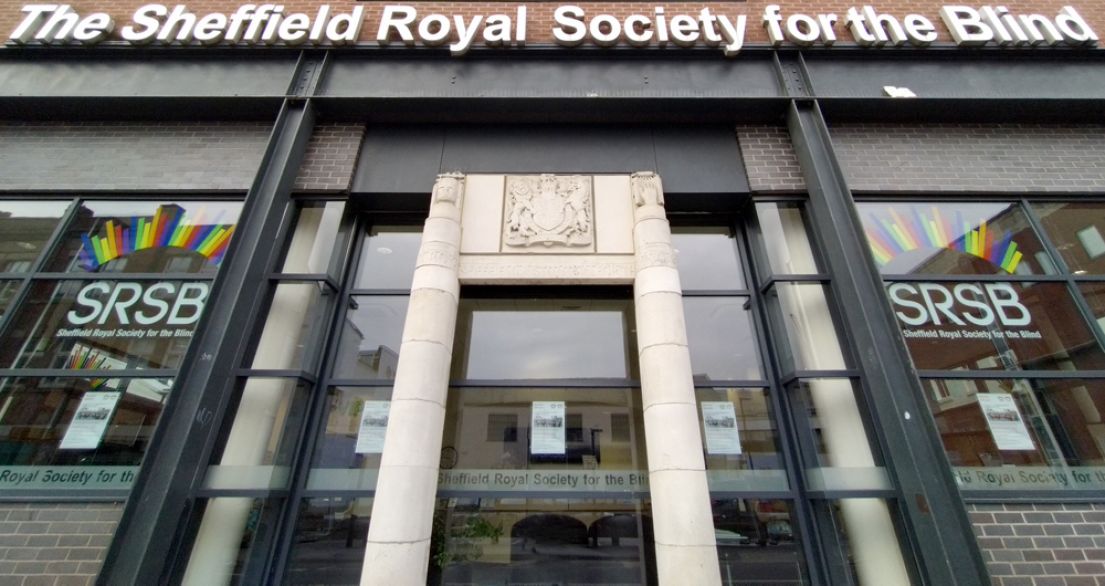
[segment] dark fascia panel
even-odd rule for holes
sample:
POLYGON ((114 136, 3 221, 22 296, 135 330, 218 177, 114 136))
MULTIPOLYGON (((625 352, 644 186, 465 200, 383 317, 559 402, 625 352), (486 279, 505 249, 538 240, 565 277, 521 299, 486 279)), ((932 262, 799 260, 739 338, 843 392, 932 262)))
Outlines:
POLYGON ((687 52, 684 59, 644 59, 612 51, 600 54, 584 53, 551 57, 544 53, 534 55, 518 52, 507 55, 473 53, 463 58, 452 58, 442 51, 420 53, 412 51, 406 54, 332 53, 333 61, 319 92, 323 97, 402 98, 592 98, 763 98, 780 96, 778 77, 769 54, 761 53, 737 60, 708 54, 687 52))
POLYGON ((229 57, 217 52, 207 56, 191 53, 176 55, 166 51, 89 53, 83 55, 66 52, 51 54, 41 50, 36 52, 3 50, 0 54, 0 98, 21 97, 95 98, 200 97, 262 97, 285 96, 293 78, 298 53, 286 52, 267 54, 252 53, 229 57))
POLYGON ((1101 100, 1105 94, 1105 63, 1096 55, 1074 50, 1058 51, 1030 55, 1018 52, 1000 56, 989 53, 966 56, 937 51, 923 58, 914 53, 900 56, 883 56, 870 52, 861 57, 855 54, 834 56, 825 52, 806 55, 805 59, 814 95, 822 99, 845 98, 885 98, 884 86, 908 88, 920 99, 987 99, 1020 100, 1060 99, 1071 100, 1101 100))
POLYGON ((472 174, 526 174, 549 173, 624 174, 638 171, 657 171, 662 175, 666 194, 738 196, 749 194, 749 186, 733 129, 728 125, 667 127, 637 126, 582 126, 560 125, 470 126, 457 125, 384 126, 370 125, 363 144, 352 188, 354 194, 427 196, 438 173, 456 171, 472 174))

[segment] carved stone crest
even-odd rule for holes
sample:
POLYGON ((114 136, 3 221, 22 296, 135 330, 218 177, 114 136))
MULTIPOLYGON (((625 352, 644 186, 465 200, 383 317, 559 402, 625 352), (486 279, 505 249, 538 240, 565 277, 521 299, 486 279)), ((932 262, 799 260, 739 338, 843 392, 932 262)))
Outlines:
POLYGON ((538 176, 508 176, 506 180, 506 198, 503 235, 505 245, 516 247, 529 247, 539 245, 550 247, 556 245, 573 247, 590 246, 593 241, 593 204, 590 178, 582 176, 562 176, 545 174, 538 176))

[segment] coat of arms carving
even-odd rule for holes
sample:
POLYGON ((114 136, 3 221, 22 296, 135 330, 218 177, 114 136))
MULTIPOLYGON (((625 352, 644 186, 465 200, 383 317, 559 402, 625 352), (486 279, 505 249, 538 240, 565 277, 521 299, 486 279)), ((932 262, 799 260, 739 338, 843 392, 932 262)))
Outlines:
POLYGON ((506 183, 506 206, 504 220, 504 243, 509 246, 526 247, 539 245, 550 247, 555 245, 575 247, 590 246, 593 241, 593 206, 590 178, 582 176, 562 176, 545 174, 538 176, 508 176, 506 183))

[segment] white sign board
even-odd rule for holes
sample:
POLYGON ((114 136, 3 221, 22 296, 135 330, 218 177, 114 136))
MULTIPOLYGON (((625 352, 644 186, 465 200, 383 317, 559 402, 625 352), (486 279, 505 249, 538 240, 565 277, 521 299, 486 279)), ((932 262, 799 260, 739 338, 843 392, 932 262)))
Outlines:
POLYGON ((537 401, 532 403, 531 440, 531 454, 565 454, 565 403, 561 401, 537 401))
POLYGON ((357 454, 374 453, 382 453, 389 415, 390 401, 365 401, 362 406, 362 411, 355 450, 357 454))
POLYGON ((735 411, 733 404, 727 401, 701 403, 703 425, 708 453, 718 455, 736 455, 742 453, 735 411))
POLYGON ((77 450, 94 449, 98 447, 117 404, 122 395, 121 392, 100 392, 87 392, 83 396, 59 446, 59 449, 72 449, 77 450))
POLYGON ((979 393, 977 397, 991 434, 999 450, 1005 451, 1024 450, 1035 450, 1035 446, 1018 409, 1013 396, 1007 393, 979 393))

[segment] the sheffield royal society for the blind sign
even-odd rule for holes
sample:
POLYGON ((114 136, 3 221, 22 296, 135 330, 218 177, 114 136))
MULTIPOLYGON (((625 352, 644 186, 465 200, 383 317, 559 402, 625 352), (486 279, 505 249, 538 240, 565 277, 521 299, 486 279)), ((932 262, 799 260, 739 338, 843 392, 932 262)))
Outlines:
MULTIPOLYGON (((477 44, 492 48, 524 47, 531 29, 526 5, 517 5, 501 13, 479 14, 464 9, 463 14, 427 13, 407 4, 385 5, 371 37, 361 39, 367 16, 362 5, 343 12, 323 3, 312 13, 287 11, 281 4, 242 4, 231 12, 195 12, 186 5, 145 4, 132 13, 129 22, 117 23, 107 12, 78 12, 67 4, 26 4, 20 22, 8 39, 16 44, 66 45, 71 44, 93 45, 109 40, 141 45, 341 46, 372 40, 380 45, 447 46, 452 54, 460 57, 477 44)), ((774 3, 756 15, 724 13, 705 7, 696 12, 678 12, 657 4, 650 11, 620 16, 604 13, 591 13, 577 5, 560 5, 553 10, 550 33, 555 44, 571 48, 580 45, 646 47, 714 47, 733 57, 744 47, 749 20, 758 19, 772 46, 828 47, 839 41, 870 47, 926 46, 938 40, 938 24, 925 15, 885 13, 870 5, 853 6, 839 13, 785 13, 774 3)), ((1055 13, 1015 13, 1002 6, 945 5, 939 8, 939 21, 957 46, 969 47, 987 45, 1010 47, 1097 46, 1098 36, 1076 8, 1066 5, 1055 13)))

